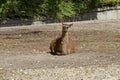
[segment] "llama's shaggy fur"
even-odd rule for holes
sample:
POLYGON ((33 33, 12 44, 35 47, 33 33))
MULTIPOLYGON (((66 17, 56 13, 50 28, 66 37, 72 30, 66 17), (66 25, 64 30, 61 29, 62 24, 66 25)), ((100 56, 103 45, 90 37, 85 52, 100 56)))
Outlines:
POLYGON ((64 55, 68 54, 75 53, 75 47, 72 40, 69 36, 68 33, 68 29, 74 24, 62 24, 62 35, 59 37, 53 40, 50 44, 50 49, 52 54, 57 55, 64 55))

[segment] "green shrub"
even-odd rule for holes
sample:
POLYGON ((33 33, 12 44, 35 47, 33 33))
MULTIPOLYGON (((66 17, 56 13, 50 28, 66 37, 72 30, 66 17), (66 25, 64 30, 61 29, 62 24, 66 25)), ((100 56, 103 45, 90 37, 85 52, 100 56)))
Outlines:
POLYGON ((0 9, 0 19, 4 20, 5 19, 12 18, 16 18, 14 17, 18 14, 16 13, 20 13, 18 12, 19 10, 18 11, 19 1, 13 0, 7 0, 2 3, 0 3, 1 4, 0 9))
POLYGON ((84 13, 89 11, 95 8, 101 7, 112 6, 119 6, 120 4, 120 0, 0 0, 0 20, 17 19, 17 18, 20 19, 30 19, 28 18, 34 19, 43 17, 47 17, 51 19, 62 19, 66 17, 70 17, 76 14, 84 13))
POLYGON ((108 6, 119 6, 120 4, 120 0, 100 0, 99 3, 100 8, 101 7, 108 6))

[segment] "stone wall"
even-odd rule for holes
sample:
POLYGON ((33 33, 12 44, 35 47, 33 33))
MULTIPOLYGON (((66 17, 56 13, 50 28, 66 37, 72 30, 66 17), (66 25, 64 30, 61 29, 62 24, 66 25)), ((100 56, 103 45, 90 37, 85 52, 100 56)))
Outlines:
POLYGON ((109 20, 120 19, 120 7, 108 7, 104 8, 99 8, 91 12, 84 15, 83 14, 83 18, 80 20, 87 20, 85 19, 90 20, 96 20, 94 19, 99 20, 109 20))

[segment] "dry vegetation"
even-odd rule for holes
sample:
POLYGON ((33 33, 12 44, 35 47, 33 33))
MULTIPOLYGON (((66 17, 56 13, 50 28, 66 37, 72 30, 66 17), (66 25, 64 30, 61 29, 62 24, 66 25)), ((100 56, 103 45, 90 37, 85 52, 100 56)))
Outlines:
MULTIPOLYGON (((35 72, 36 74, 29 73, 27 74, 34 76, 29 79, 21 78, 24 80, 39 80, 37 79, 45 80, 40 78, 33 79, 33 77, 41 75, 38 70, 34 71, 36 69, 40 69, 40 72, 42 68, 48 68, 46 69, 53 68, 54 70, 55 66, 56 66, 61 69, 62 68, 69 67, 72 69, 76 68, 75 70, 78 68, 75 67, 81 67, 77 70, 82 70, 83 68, 86 69, 82 71, 85 72, 87 71, 85 70, 89 70, 88 73, 91 72, 92 74, 92 67, 89 69, 84 67, 84 66, 88 67, 92 65, 93 66, 108 66, 112 64, 119 65, 120 63, 120 36, 120 25, 119 21, 117 22, 109 22, 81 23, 74 23, 74 27, 70 30, 70 34, 73 39, 75 44, 76 44, 76 50, 77 50, 76 54, 64 56, 53 56, 48 53, 50 51, 49 48, 49 43, 56 37, 61 34, 61 24, 54 24, 42 25, 35 27, 22 27, 2 28, 1 26, 0 31, 0 76, 2 76, 2 74, 5 74, 7 69, 13 70, 14 69, 20 69, 31 69, 31 72, 35 72), (41 63, 36 63, 36 61, 38 61, 41 63), (27 57, 22 57, 25 56, 27 57), (34 63, 34 68, 33 66, 34 63)), ((106 69, 103 69, 103 73, 105 74, 104 70, 107 70, 106 74, 109 74, 109 69, 111 70, 111 74, 113 74, 111 69, 113 66, 106 69)), ((72 76, 74 77, 77 76, 79 80, 80 80, 80 77, 75 72, 73 69, 73 71, 76 75, 72 76)), ((89 80, 94 80, 96 76, 92 76, 89 80)), ((20 77, 22 73, 17 74, 15 72, 14 74, 20 77)), ((118 66, 117 69, 119 73, 120 68, 118 66)), ((29 77, 25 73, 24 77, 29 77)), ((110 80, 110 78, 107 79, 104 75, 106 80, 110 80)), ((55 69, 55 70, 59 72, 59 69, 55 69)), ((67 72, 71 72, 71 76, 72 74, 72 70, 67 72)), ((95 70, 95 74, 96 72, 99 74, 100 73, 95 70)), ((99 77, 101 80, 104 79, 104 78, 99 77)), ((54 79, 56 78, 51 78, 51 80, 56 80, 54 79)), ((61 80, 63 78, 57 79, 56 77, 57 80, 61 80)), ((14 77, 13 75, 13 79, 18 79, 14 77)), ((53 74, 50 72, 51 75, 55 75, 55 74, 53 74)), ((88 80, 83 77, 84 79, 82 80, 88 80)), ((115 79, 120 79, 120 77, 119 77, 115 79)), ((72 80, 76 80, 78 79, 73 79, 71 78, 72 80)), ((69 78, 69 79, 65 78, 67 80, 71 79, 69 78)), ((77 72, 81 73, 82 76, 82 72, 77 72)), ((57 76, 58 73, 56 73, 56 76, 57 76)), ((44 73, 44 71, 41 72, 44 73)), ((102 76, 102 71, 101 74, 102 76)), ((113 77, 115 76, 114 74, 113 77)))
MULTIPOLYGON (((70 34, 74 41, 77 47, 77 53, 84 52, 92 51, 96 52, 100 52, 115 53, 119 52, 120 48, 120 31, 119 22, 113 22, 109 23, 78 23, 74 24, 73 28, 71 29, 70 34)), ((36 27, 30 27, 12 28, 1 28, 0 33, 0 47, 1 51, 13 51, 16 53, 15 51, 19 52, 20 51, 29 51, 33 52, 33 50, 37 50, 39 52, 45 51, 45 52, 49 51, 49 45, 50 41, 61 34, 61 29, 60 24, 55 25, 55 24, 51 25, 43 25, 36 27)), ((25 54, 24 52, 23 54, 25 54)))

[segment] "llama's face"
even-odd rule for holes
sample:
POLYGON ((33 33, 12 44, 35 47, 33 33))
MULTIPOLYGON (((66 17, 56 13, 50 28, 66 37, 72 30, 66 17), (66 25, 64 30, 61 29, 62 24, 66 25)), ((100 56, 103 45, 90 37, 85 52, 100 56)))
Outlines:
POLYGON ((68 31, 68 29, 74 24, 62 24, 63 31, 68 31))

